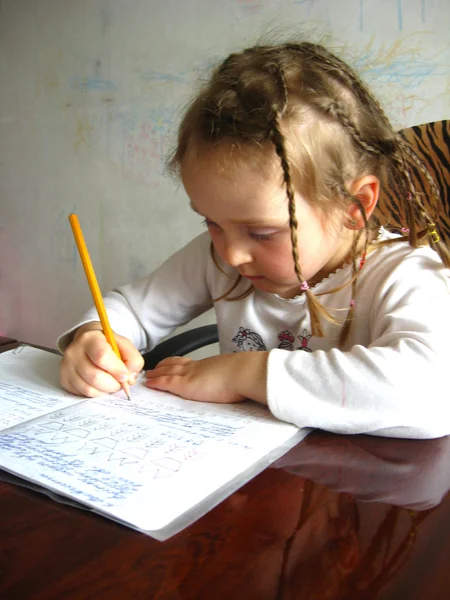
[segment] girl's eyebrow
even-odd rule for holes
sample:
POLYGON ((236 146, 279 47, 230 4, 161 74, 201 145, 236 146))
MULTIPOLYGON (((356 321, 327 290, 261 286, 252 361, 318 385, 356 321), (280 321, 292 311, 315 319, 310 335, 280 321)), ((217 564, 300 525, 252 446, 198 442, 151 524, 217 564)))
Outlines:
MULTIPOLYGON (((287 218, 281 222, 272 220, 264 219, 265 218, 259 219, 252 219, 248 220, 242 219, 230 219, 231 223, 255 226, 266 226, 279 227, 287 225, 289 221, 289 217, 285 217, 287 218)), ((194 207, 192 203, 190 203, 190 208, 196 213, 201 216, 205 218, 206 216, 201 213, 194 207)))

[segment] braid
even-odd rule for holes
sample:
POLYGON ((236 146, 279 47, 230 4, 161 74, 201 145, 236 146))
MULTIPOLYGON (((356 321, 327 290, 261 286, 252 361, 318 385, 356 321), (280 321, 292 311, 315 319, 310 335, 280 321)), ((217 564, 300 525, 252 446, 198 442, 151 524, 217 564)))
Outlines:
POLYGON ((292 183, 290 164, 288 160, 285 147, 284 138, 279 129, 277 115, 275 114, 272 121, 269 132, 269 136, 275 148, 276 153, 280 159, 286 191, 288 199, 289 218, 289 222, 291 233, 292 249, 295 266, 295 272, 300 283, 304 282, 299 266, 297 230, 298 224, 296 216, 295 195, 292 183))
POLYGON ((441 197, 440 191, 431 175, 423 162, 419 158, 408 143, 399 135, 399 143, 402 147, 408 156, 419 168, 426 178, 429 183, 434 195, 436 200, 440 201, 441 197))
POLYGON ((281 100, 280 107, 277 111, 272 108, 272 111, 277 114, 277 118, 281 120, 287 108, 288 104, 288 90, 284 74, 284 71, 281 65, 274 62, 272 62, 267 65, 268 72, 272 74, 275 78, 279 88, 281 100))
MULTIPOLYGON (((359 269, 357 269, 357 265, 355 259, 352 262, 352 275, 351 284, 352 288, 351 299, 345 320, 342 327, 339 338, 339 347, 342 348, 349 334, 354 314, 355 300, 357 288, 357 280, 359 269)), ((358 232, 354 237, 351 251, 353 256, 356 256, 359 241, 361 236, 361 232, 358 232)), ((363 255, 365 257, 365 251, 363 255)))
POLYGON ((269 138, 273 143, 276 153, 280 159, 288 202, 290 234, 295 273, 300 283, 306 294, 311 321, 311 331, 313 336, 320 337, 324 337, 324 332, 320 320, 320 315, 335 323, 338 323, 331 315, 319 302, 311 291, 301 272, 298 250, 298 223, 296 215, 295 192, 292 180, 290 163, 287 156, 284 137, 281 132, 279 124, 280 120, 280 113, 284 114, 288 101, 288 92, 282 68, 278 65, 274 64, 269 64, 268 69, 275 75, 283 100, 280 110, 275 105, 272 109, 272 113, 269 119, 269 138))
POLYGON ((352 68, 337 56, 332 54, 322 45, 309 42, 304 42, 301 44, 287 44, 286 47, 295 52, 303 54, 306 50, 310 57, 314 57, 322 66, 327 68, 327 73, 353 92, 361 103, 365 105, 370 104, 374 105, 383 125, 389 129, 391 129, 389 120, 384 110, 379 102, 369 89, 358 76, 352 68))
POLYGON ((333 101, 324 106, 324 111, 341 124, 343 128, 347 131, 353 140, 363 151, 376 156, 381 156, 382 154, 380 149, 366 142, 349 115, 345 105, 339 102, 333 101))

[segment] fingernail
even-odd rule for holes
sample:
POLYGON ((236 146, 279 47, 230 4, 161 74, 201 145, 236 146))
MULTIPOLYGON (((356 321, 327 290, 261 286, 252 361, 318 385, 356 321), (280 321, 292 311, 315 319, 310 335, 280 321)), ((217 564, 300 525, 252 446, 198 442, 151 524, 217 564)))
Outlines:
POLYGON ((118 378, 119 382, 128 382, 130 377, 128 373, 121 373, 118 378))
POLYGON ((128 382, 133 385, 136 381, 137 377, 137 374, 135 373, 130 373, 129 377, 128 378, 128 382))

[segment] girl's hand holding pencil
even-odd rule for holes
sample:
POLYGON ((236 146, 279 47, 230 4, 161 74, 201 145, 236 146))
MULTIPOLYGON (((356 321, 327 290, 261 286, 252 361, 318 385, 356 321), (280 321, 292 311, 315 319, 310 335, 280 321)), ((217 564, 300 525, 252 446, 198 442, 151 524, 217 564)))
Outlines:
MULTIPOLYGON (((94 335, 90 335, 85 343, 74 345, 72 365, 69 358, 72 354, 72 350, 65 354, 61 369, 61 381, 64 387, 74 393, 89 396, 96 396, 114 391, 117 383, 124 391, 129 400, 130 398, 129 385, 135 383, 137 374, 143 366, 143 359, 136 356, 137 351, 128 340, 120 337, 115 335, 111 328, 98 283, 77 215, 71 214, 69 219, 85 273, 99 317, 99 323, 90 324, 89 330, 98 330, 94 335), (126 364, 131 354, 131 365, 141 365, 136 373, 126 364), (115 385, 111 379, 116 378, 115 385), (120 347, 124 345, 124 353, 120 347)), ((78 337, 87 329, 83 325, 74 337, 75 344, 78 337)))
POLYGON ((90 322, 79 328, 76 333, 72 342, 65 351, 61 365, 61 382, 64 388, 73 394, 91 397, 97 397, 119 391, 123 383, 133 385, 136 381, 137 376, 143 368, 143 358, 132 342, 123 336, 115 335, 115 339, 121 355, 121 360, 116 354, 102 331, 101 322, 90 322))

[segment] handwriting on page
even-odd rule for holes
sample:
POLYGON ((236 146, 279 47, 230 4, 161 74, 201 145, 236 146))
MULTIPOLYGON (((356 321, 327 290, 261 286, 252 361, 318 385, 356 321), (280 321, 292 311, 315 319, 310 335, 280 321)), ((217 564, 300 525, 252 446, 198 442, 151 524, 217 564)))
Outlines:
POLYGON ((36 391, 25 389, 18 385, 0 381, 0 430, 17 424, 71 404, 78 401, 72 395, 66 399, 62 393, 51 395, 45 395, 36 391))
MULTIPOLYGON (((8 456, 10 465, 14 465, 14 459, 29 463, 30 472, 83 500, 108 507, 123 500, 151 482, 177 477, 188 463, 200 463, 218 442, 224 443, 243 453, 251 448, 241 435, 249 423, 255 423, 248 416, 243 406, 240 415, 233 406, 218 413, 182 408, 178 405, 149 403, 147 397, 147 406, 137 400, 134 404, 112 397, 70 407, 13 428, 0 436, 0 451, 4 457, 8 456)), ((187 408, 194 403, 186 403, 187 408)))

